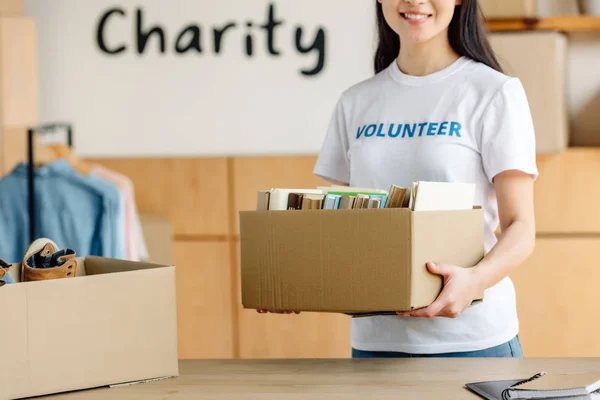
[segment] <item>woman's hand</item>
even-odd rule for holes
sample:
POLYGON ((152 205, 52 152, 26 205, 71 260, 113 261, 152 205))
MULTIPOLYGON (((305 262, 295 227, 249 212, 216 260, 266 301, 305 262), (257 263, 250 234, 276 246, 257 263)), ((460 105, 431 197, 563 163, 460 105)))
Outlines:
POLYGON ((475 268, 464 268, 453 265, 445 264, 436 264, 428 263, 427 267, 430 272, 442 276, 444 280, 444 286, 442 291, 438 297, 432 304, 427 307, 412 311, 397 314, 402 317, 413 317, 426 318, 439 317, 456 318, 462 314, 471 304, 475 300, 481 298, 484 291, 483 287, 476 273, 475 268))
POLYGON ((278 310, 266 310, 260 309, 255 311, 259 312, 257 313, 264 314, 268 313, 279 314, 288 314, 286 315, 293 314, 300 314, 300 312, 296 311, 278 310))

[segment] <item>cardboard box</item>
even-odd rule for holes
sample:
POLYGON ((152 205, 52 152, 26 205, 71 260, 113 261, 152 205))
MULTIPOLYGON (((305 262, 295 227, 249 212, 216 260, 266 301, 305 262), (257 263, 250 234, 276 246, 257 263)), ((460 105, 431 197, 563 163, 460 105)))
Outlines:
MULTIPOLYGON (((0 291, 2 338, 2 353, 0 360, 0 399, 12 399, 65 392, 157 378, 178 376, 175 268, 94 257, 79 259, 77 277, 73 278, 5 285, 0 291)), ((11 268, 12 277, 19 278, 19 264, 11 268)))
POLYGON ((21 16, 25 15, 25 0, 0 0, 0 16, 21 16))
POLYGON ((566 15, 578 15, 580 12, 577 0, 480 0, 480 5, 484 14, 488 19, 493 18, 501 19, 504 18, 536 18, 566 15))
POLYGON ((535 17, 537 10, 537 0, 479 0, 480 6, 484 14, 488 18, 504 18, 527 17, 535 17))
POLYGON ((141 226, 148 250, 149 256, 148 262, 169 265, 174 264, 173 233, 172 224, 168 219, 150 215, 142 214, 140 217, 141 226))
POLYGON ((497 33, 490 35, 490 42, 506 74, 519 78, 524 86, 528 99, 536 132, 537 154, 550 154, 562 152, 566 149, 569 143, 569 126, 566 93, 566 69, 568 45, 566 35, 555 32, 519 32, 517 33, 497 33))
POLYGON ((424 307, 435 301, 442 287, 442 278, 427 271, 425 264, 429 262, 453 263, 460 266, 473 267, 484 257, 484 222, 482 209, 455 211, 417 212, 398 208, 392 209, 262 211, 240 211, 242 301, 244 308, 344 313, 354 315, 384 314, 424 307))

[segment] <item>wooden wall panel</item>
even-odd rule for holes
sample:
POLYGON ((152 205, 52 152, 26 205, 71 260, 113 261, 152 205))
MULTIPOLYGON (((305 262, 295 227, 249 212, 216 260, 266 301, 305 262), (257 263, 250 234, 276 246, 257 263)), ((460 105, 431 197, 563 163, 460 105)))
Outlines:
POLYGON ((175 259, 177 283, 179 355, 181 359, 233 358, 234 337, 233 324, 232 283, 229 248, 229 243, 225 242, 175 242, 175 259))
POLYGON ((4 127, 26 127, 37 123, 38 115, 38 85, 37 62, 36 33, 34 20, 26 17, 0 17, 0 97, 1 105, 0 124, 4 127))
POLYGON ((316 161, 316 157, 310 156, 267 157, 245 158, 234 158, 233 166, 234 218, 234 224, 233 228, 236 235, 239 234, 239 220, 238 211, 256 209, 256 194, 258 190, 276 187, 291 188, 310 188, 329 184, 320 178, 314 176, 312 172, 316 161))
POLYGON ((5 16, 21 16, 25 14, 25 0, 0 0, 0 15, 5 16))
POLYGON ((572 148, 562 154, 538 157, 538 167, 540 175, 535 185, 535 206, 538 234, 600 233, 600 208, 597 203, 600 198, 600 148, 572 148))
POLYGON ((175 236, 189 235, 194 236, 201 235, 222 236, 220 240, 226 240, 229 233, 229 219, 228 200, 229 196, 227 162, 226 158, 203 159, 195 158, 183 159, 126 159, 92 160, 130 177, 135 185, 137 203, 141 213, 168 218, 172 223, 175 236))
POLYGON ((350 317, 338 314, 316 313, 304 313, 297 315, 258 314, 255 310, 243 309, 241 302, 241 290, 239 272, 239 242, 236 242, 236 262, 234 283, 236 287, 235 293, 238 319, 237 326, 238 333, 239 357, 246 359, 279 358, 347 358, 351 356, 350 333, 350 317))
POLYGON ((28 158, 26 152, 27 146, 27 132, 25 128, 5 128, 0 130, 0 175, 9 173, 15 167, 18 162, 24 161, 28 158))
POLYGON ((518 309, 521 326, 521 338, 526 357, 600 357, 600 338, 598 334, 600 323, 596 317, 600 298, 597 287, 600 280, 600 270, 596 261, 600 247, 600 238, 562 238, 560 239, 538 239, 533 256, 521 267, 513 275, 518 297, 518 309))

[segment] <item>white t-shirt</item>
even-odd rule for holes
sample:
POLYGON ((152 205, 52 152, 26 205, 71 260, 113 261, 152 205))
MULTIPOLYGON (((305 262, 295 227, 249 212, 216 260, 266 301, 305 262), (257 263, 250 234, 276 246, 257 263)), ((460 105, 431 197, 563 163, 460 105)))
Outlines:
MULTIPOLYGON (((388 189, 392 184, 409 187, 416 181, 464 182, 476 184, 476 203, 485 209, 485 249, 487 253, 496 243, 495 231, 499 223, 497 202, 492 180, 500 172, 513 169, 520 170, 537 178, 536 153, 534 128, 528 102, 520 80, 504 75, 481 63, 462 57, 447 68, 423 77, 410 76, 403 73, 395 62, 374 77, 354 85, 343 93, 337 105, 314 171, 317 176, 348 183, 352 186, 388 189)), ((484 302, 471 307, 456 319, 437 317, 430 319, 383 316, 352 319, 352 347, 368 351, 394 351, 425 354, 482 350, 505 343, 518 335, 519 326, 514 286, 509 277, 486 291, 484 302)))

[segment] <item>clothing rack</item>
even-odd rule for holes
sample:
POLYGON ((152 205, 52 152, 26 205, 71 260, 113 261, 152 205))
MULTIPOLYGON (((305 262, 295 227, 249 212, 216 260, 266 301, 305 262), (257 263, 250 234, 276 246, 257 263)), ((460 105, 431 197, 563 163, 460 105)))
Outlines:
POLYGON ((72 125, 67 123, 53 123, 39 126, 28 129, 28 190, 30 239, 30 243, 36 239, 35 230, 35 181, 34 154, 34 136, 37 134, 50 134, 66 130, 67 136, 67 144, 71 149, 73 146, 73 132, 72 125))

